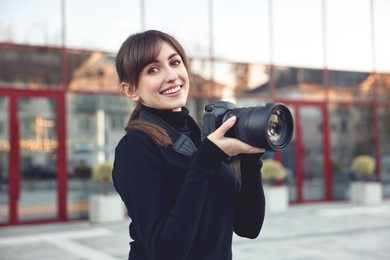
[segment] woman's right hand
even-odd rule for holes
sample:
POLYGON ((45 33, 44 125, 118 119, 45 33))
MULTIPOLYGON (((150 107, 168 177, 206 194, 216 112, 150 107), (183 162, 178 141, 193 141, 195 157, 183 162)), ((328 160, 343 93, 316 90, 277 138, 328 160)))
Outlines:
POLYGON ((226 132, 235 124, 236 120, 237 120, 235 115, 227 120, 217 129, 206 137, 223 151, 230 157, 243 153, 246 154, 265 153, 265 149, 255 147, 245 143, 235 138, 225 137, 226 132))

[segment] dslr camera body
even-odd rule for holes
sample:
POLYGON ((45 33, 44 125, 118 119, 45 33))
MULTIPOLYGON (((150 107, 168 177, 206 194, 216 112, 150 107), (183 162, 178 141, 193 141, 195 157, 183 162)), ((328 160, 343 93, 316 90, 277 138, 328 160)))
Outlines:
POLYGON ((256 147, 265 149, 267 151, 281 151, 288 145, 292 138, 294 129, 294 124, 292 115, 288 107, 281 103, 267 103, 265 106, 236 108, 235 104, 225 101, 218 101, 215 103, 206 105, 203 116, 202 135, 202 139, 206 137, 215 130, 230 117, 236 116, 237 120, 233 127, 224 135, 228 137, 236 138, 246 143, 256 147))

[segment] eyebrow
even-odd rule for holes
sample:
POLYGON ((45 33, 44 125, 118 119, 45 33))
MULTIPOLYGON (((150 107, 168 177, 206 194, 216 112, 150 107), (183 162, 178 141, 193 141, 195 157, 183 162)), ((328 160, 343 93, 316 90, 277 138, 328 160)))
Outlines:
MULTIPOLYGON (((176 53, 172 53, 172 54, 168 56, 168 60, 176 56, 181 56, 179 54, 175 52, 176 53)), ((147 64, 156 63, 160 62, 159 61, 158 59, 154 58, 147 64)))
POLYGON ((168 59, 170 59, 174 57, 175 56, 181 56, 179 54, 175 52, 176 53, 171 53, 173 54, 169 55, 168 59))

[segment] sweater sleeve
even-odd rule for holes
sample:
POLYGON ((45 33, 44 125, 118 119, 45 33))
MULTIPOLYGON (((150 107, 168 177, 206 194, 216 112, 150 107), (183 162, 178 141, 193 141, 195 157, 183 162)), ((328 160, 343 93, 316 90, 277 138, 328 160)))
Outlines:
POLYGON ((256 238, 259 234, 262 227, 265 215, 265 199, 263 187, 261 179, 260 168, 261 170, 262 164, 259 154, 243 155, 241 158, 240 168, 241 172, 241 186, 236 205, 235 222, 234 230, 237 235, 249 238, 256 238))
POLYGON ((116 149, 113 176, 115 186, 126 206, 140 241, 149 253, 152 259, 185 259, 191 248, 198 226, 200 216, 207 190, 209 177, 215 172, 221 161, 226 155, 207 138, 202 142, 193 158, 183 186, 175 205, 171 205, 169 186, 166 174, 163 170, 163 163, 157 152, 160 148, 148 137, 144 133, 135 132, 126 135, 126 138, 121 140, 116 149))

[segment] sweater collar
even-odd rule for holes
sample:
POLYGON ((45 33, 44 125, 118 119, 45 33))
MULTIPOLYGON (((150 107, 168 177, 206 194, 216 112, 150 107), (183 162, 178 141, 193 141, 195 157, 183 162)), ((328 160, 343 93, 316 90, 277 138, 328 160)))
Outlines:
POLYGON ((181 111, 160 110, 149 107, 143 106, 143 110, 147 111, 158 117, 163 120, 178 131, 184 131, 188 129, 188 126, 187 121, 188 123, 189 110, 185 107, 183 107, 181 111))
MULTIPOLYGON (((190 138, 183 134, 180 134, 173 126, 163 119, 165 115, 162 117, 158 116, 151 111, 148 111, 152 108, 143 107, 140 114, 139 119, 155 124, 165 129, 171 138, 173 143, 172 148, 177 152, 188 156, 192 156, 192 155, 197 149, 193 142, 192 142, 190 138)), ((183 113, 187 113, 186 120, 189 120, 190 127, 194 127, 200 134, 200 130, 193 119, 187 114, 189 113, 184 111, 183 113)), ((181 112, 164 111, 152 109, 155 113, 157 111, 168 115, 173 113, 180 116, 181 112)), ((189 109, 184 109, 187 110, 189 109)))

